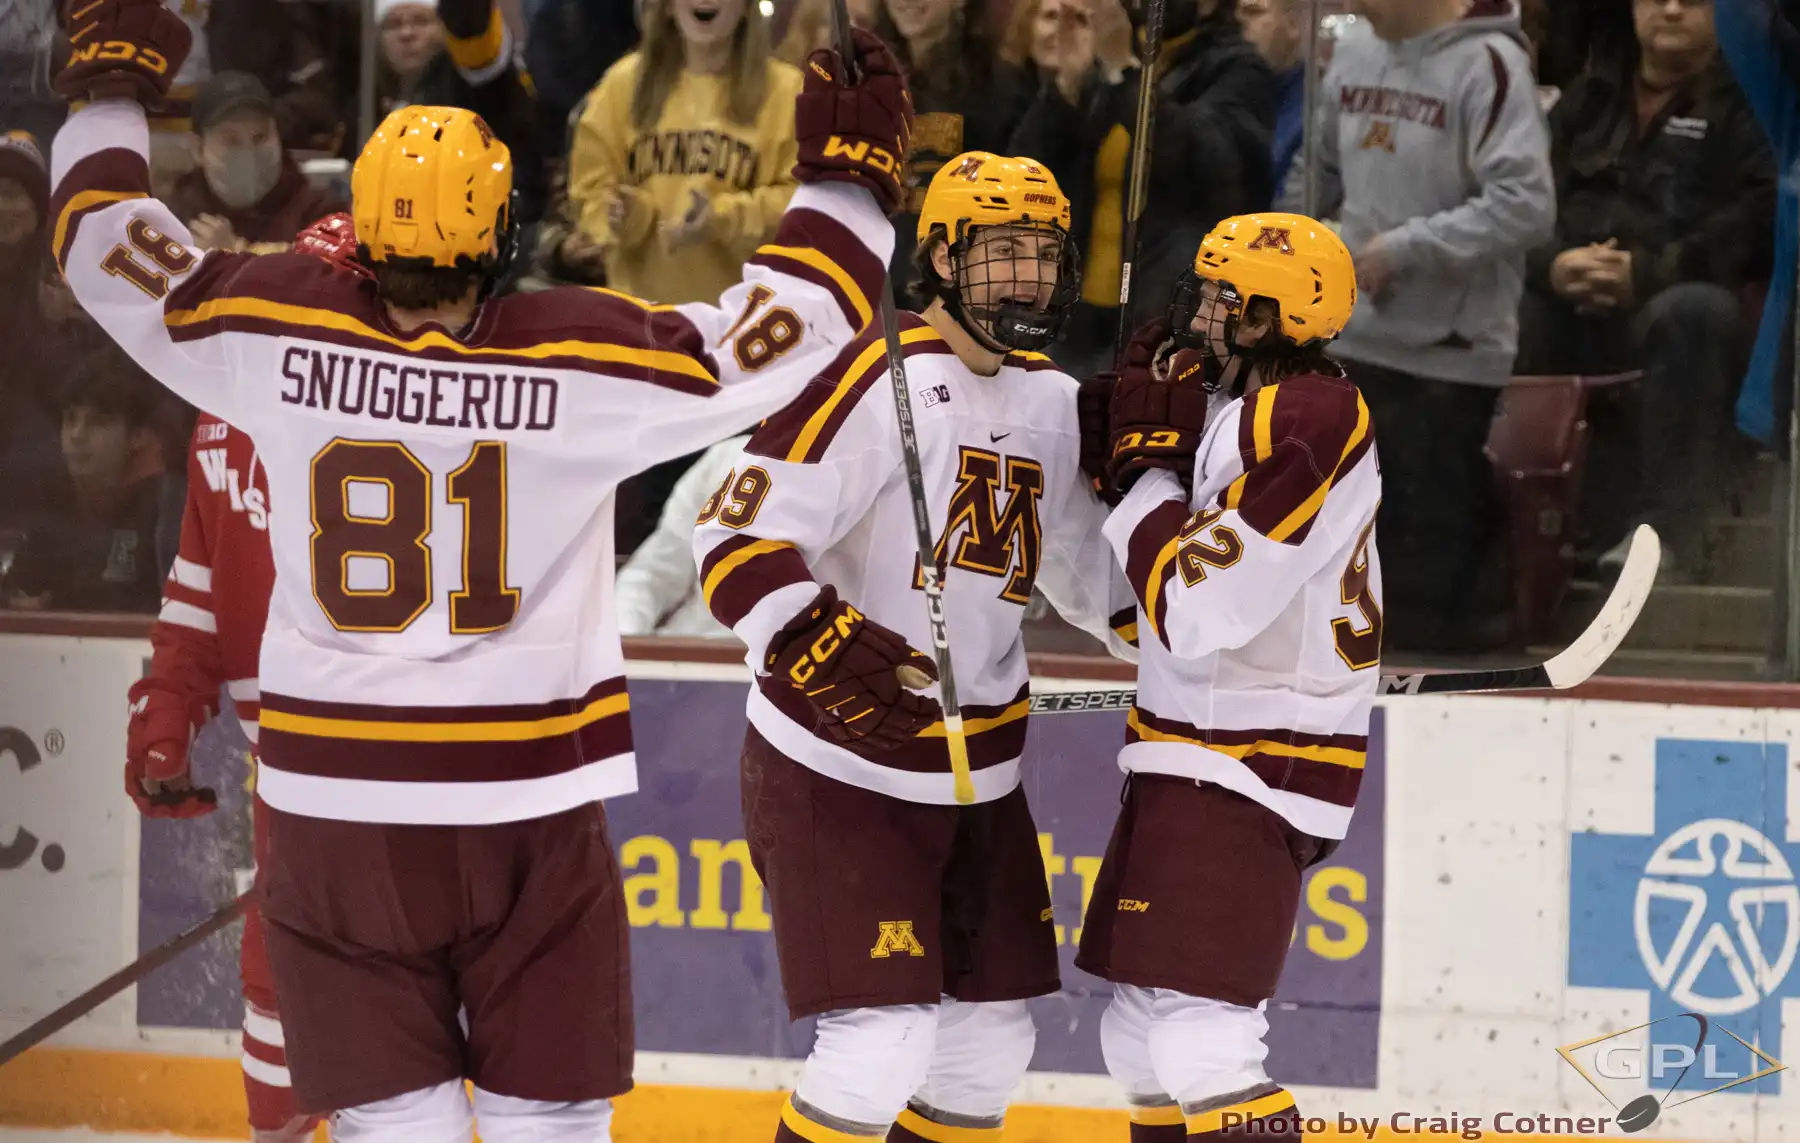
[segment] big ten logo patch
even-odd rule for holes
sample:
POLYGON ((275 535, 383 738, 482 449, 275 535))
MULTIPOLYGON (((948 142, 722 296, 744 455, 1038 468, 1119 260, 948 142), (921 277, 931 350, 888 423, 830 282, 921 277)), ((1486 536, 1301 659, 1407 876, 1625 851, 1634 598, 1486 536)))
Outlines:
MULTIPOLYGON (((41 746, 22 730, 14 727, 0 727, 0 773, 13 772, 26 776, 42 764, 46 758, 61 755, 66 745, 62 731, 54 729, 45 732, 41 746)), ((53 842, 40 844, 40 839, 22 823, 15 825, 10 841, 0 841, 0 871, 18 870, 26 866, 35 856, 46 871, 56 874, 66 865, 66 854, 61 846, 53 842)), ((21 805, 25 799, 9 795, 0 804, 21 805)))
POLYGON ((947 385, 939 384, 924 388, 920 393, 923 406, 929 408, 950 402, 950 392, 947 385))
POLYGON ((229 462, 228 450, 223 447, 200 449, 197 454, 208 487, 215 494, 227 494, 232 511, 245 514, 250 525, 257 530, 267 531, 267 502, 263 491, 250 485, 243 474, 229 462))
POLYGON ((922 958, 926 952, 914 933, 914 922, 907 920, 878 922, 878 934, 876 942, 870 953, 871 959, 886 959, 898 953, 922 958))
MULTIPOLYGON (((946 523, 935 548, 935 564, 943 570, 948 556, 950 566, 1004 579, 999 598, 1022 605, 1028 603, 1041 558, 1041 526, 1038 507, 1046 483, 1042 464, 1028 457, 1003 457, 997 452, 961 445, 957 485, 951 497, 946 523)), ((915 557, 914 589, 923 587, 922 570, 915 557)))

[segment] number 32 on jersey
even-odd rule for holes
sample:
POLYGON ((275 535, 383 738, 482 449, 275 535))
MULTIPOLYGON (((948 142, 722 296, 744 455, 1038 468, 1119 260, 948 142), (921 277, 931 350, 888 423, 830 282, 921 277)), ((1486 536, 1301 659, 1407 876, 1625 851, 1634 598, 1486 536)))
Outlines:
MULTIPOLYGON (((431 551, 434 474, 403 444, 393 441, 356 441, 338 437, 316 454, 311 464, 311 563, 314 598, 333 626, 342 631, 394 633, 407 629, 433 602, 431 551), (385 564, 385 576, 354 572, 385 564)), ((507 627, 517 613, 521 592, 507 585, 507 464, 505 443, 495 441, 476 442, 465 461, 447 476, 447 499, 462 510, 461 588, 449 592, 449 623, 451 634, 481 635, 507 627)))

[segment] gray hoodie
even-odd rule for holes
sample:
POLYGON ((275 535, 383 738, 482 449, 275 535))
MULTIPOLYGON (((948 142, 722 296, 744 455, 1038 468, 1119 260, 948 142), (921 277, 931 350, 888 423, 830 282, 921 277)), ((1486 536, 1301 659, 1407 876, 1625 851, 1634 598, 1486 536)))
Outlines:
POLYGON ((1382 297, 1360 294, 1353 319, 1335 347, 1341 357, 1432 378, 1492 386, 1505 385, 1515 356, 1525 254, 1553 235, 1555 193, 1546 123, 1537 96, 1524 36, 1509 0, 1476 0, 1466 17, 1409 41, 1381 41, 1361 20, 1337 43, 1321 96, 1324 125, 1321 135, 1323 214, 1330 218, 1341 198, 1342 237, 1354 255, 1378 236, 1395 271, 1382 297))

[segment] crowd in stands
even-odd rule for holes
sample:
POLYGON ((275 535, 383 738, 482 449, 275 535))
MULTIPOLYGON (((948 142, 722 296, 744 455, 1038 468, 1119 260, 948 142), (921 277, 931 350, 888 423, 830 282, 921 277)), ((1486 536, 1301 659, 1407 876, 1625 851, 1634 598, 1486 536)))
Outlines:
MULTIPOLYGON (((1594 436, 1575 541, 1583 563, 1603 570, 1634 523, 1656 523, 1668 546, 1664 575, 1691 583, 1709 574, 1701 521, 1715 495, 1761 448, 1780 447, 1790 395, 1796 201, 1775 171, 1800 143, 1800 2, 1772 0, 1325 0, 1322 33, 1308 32, 1312 0, 1168 0, 1142 233, 1127 322, 1157 313, 1205 232, 1229 214, 1310 206, 1336 226, 1357 258, 1361 302, 1337 353, 1365 393, 1378 428, 1386 487, 1380 526, 1391 646, 1417 650, 1486 649, 1509 640, 1504 584, 1492 583, 1499 511, 1485 444, 1507 381, 1520 374, 1633 374, 1589 411, 1594 436), (1308 61, 1316 68, 1315 119, 1307 124, 1308 61)), ((205 249, 280 250, 309 222, 346 206, 350 163, 368 122, 405 103, 448 103, 477 110, 513 151, 526 241, 505 289, 600 284, 668 304, 717 296, 771 232, 795 185, 792 107, 806 55, 830 41, 830 0, 372 0, 377 38, 372 92, 360 83, 364 4, 353 0, 167 0, 195 29, 196 48, 153 132, 153 182, 205 249)), ((0 3, 0 541, 0 607, 153 611, 173 547, 192 417, 115 350, 71 302, 51 255, 47 153, 62 111, 47 87, 62 47, 51 0, 0 3)), ((852 17, 885 37, 907 70, 917 113, 909 161, 918 191, 952 155, 976 149, 1031 156, 1049 167, 1073 202, 1083 300, 1051 355, 1076 377, 1109 367, 1117 324, 1139 75, 1141 0, 852 0, 852 17)), ((725 634, 697 607, 687 538, 697 508, 729 464, 730 444, 634 480, 619 504, 620 599, 627 633, 725 634)), ((905 299, 917 202, 900 218, 893 286, 905 299)))

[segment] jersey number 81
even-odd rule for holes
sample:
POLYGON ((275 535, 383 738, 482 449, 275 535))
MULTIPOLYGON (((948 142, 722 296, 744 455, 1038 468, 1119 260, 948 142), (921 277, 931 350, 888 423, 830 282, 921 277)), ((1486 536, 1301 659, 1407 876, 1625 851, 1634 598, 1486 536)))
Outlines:
MULTIPOLYGON (((311 565, 314 597, 333 627, 342 631, 395 633, 405 630, 432 604, 432 474, 403 443, 391 441, 354 441, 338 437, 313 457, 311 468, 311 565), (383 587, 352 587, 351 569, 358 562, 379 561, 386 565, 383 587), (354 488, 386 490, 381 507, 352 503, 354 488)), ((447 499, 463 508, 462 587, 449 593, 450 631, 454 634, 482 634, 505 628, 517 614, 521 592, 506 585, 507 517, 506 445, 500 441, 476 442, 465 462, 447 476, 447 499)))

